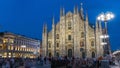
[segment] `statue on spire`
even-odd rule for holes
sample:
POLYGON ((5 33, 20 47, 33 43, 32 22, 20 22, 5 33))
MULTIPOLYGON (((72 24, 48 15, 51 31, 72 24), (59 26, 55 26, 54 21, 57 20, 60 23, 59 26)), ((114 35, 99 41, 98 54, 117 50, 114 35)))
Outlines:
POLYGON ((83 8, 83 3, 79 4, 81 5, 80 14, 81 19, 84 19, 83 8))
POLYGON ((83 3, 81 3, 81 9, 83 12, 83 7, 82 9, 83 3))

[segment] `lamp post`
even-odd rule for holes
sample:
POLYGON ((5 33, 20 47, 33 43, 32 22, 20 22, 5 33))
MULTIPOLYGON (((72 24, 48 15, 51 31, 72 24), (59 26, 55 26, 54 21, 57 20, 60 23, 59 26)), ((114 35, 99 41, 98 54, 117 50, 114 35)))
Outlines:
POLYGON ((101 44, 106 46, 105 47, 107 46, 107 50, 105 54, 110 54, 111 53, 110 46, 108 43, 108 40, 109 36, 107 32, 107 22, 110 20, 114 18, 114 14, 112 12, 108 12, 104 13, 102 12, 97 18, 98 21, 103 21, 105 24, 105 32, 103 36, 103 41, 105 42, 101 44))

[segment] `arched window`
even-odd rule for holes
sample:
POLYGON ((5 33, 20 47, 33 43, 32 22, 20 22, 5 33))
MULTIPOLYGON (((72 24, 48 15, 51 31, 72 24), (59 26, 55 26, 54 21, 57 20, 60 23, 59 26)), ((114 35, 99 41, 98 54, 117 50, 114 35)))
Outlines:
POLYGON ((81 32, 81 38, 84 38, 84 32, 81 32))
POLYGON ((94 41, 91 41, 91 46, 94 46, 94 41))
POLYGON ((84 42, 82 40, 80 43, 81 48, 82 47, 84 46, 84 42))
POLYGON ((71 40, 71 35, 68 35, 68 40, 71 40))
POLYGON ((92 58, 95 58, 95 52, 92 52, 92 58))
POLYGON ((58 35, 57 33, 56 38, 59 39, 59 34, 58 35))
POLYGON ((71 29, 71 22, 68 22, 68 29, 71 29))

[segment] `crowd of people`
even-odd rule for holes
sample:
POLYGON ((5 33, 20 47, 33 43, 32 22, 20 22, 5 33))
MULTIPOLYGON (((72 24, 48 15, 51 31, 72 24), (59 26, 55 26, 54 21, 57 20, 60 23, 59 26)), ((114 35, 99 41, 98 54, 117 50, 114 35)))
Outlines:
POLYGON ((98 68, 102 66, 106 67, 106 68, 110 65, 114 64, 115 59, 114 58, 109 56, 103 57, 101 56, 97 58, 83 58, 85 59, 81 58, 77 58, 71 57, 73 58, 69 58, 67 56, 63 57, 44 57, 43 60, 45 64, 47 59, 50 63, 51 64, 51 68, 98 68), (106 61, 106 63, 103 64, 103 59, 105 63, 106 61))
POLYGON ((22 68, 31 68, 29 67, 33 66, 34 62, 35 64, 36 59, 24 58, 0 58, 0 68, 17 68, 21 67, 22 68))
POLYGON ((102 63, 102 60, 108 60, 109 64, 114 64, 115 59, 109 56, 103 57, 101 56, 97 58, 83 58, 85 59, 81 58, 73 57, 70 58, 66 56, 62 57, 63 56, 59 57, 44 57, 40 56, 40 57, 29 59, 31 58, 0 58, 0 68, 20 68, 18 67, 25 68, 29 68, 33 66, 35 66, 36 63, 38 63, 38 65, 43 66, 46 64, 50 64, 51 68, 97 68, 101 67, 102 63))

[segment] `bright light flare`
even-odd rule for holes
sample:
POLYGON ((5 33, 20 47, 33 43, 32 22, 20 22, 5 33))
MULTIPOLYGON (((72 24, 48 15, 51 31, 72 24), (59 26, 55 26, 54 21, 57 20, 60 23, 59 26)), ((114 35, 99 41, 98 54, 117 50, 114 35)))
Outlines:
POLYGON ((106 42, 102 42, 101 45, 106 45, 107 43, 106 42))
POLYGON ((103 34, 102 36, 101 34, 100 38, 104 38, 103 34))
POLYGON ((113 19, 115 17, 113 13, 112 12, 108 12, 106 13, 101 13, 97 18, 97 20, 105 21, 113 19))
POLYGON ((101 35, 100 38, 109 38, 109 35, 101 35))
POLYGON ((115 17, 114 14, 111 14, 111 18, 114 18, 115 17))
POLYGON ((26 45, 21 45, 22 48, 26 48, 26 45))
POLYGON ((99 20, 102 18, 98 17, 96 18, 99 20))

